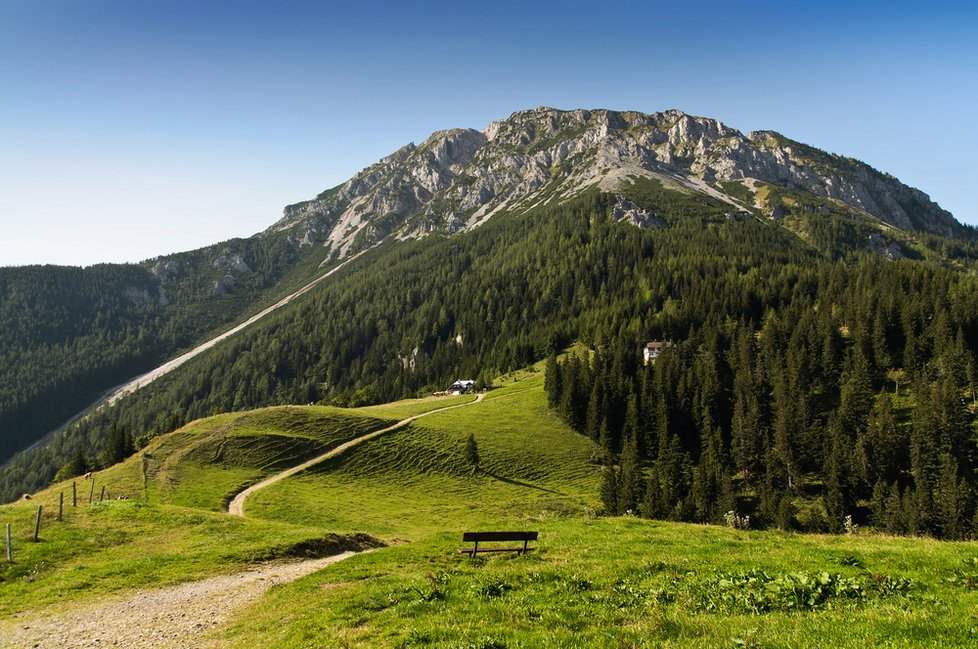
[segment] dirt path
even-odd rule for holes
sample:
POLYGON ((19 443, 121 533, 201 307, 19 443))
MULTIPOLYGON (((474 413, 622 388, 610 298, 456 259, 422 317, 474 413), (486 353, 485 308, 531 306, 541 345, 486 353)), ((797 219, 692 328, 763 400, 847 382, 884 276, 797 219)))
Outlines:
POLYGON ((351 447, 378 436, 400 428, 419 418, 452 409, 464 407, 478 403, 483 400, 485 393, 479 393, 473 401, 433 410, 406 418, 386 428, 372 432, 344 443, 325 453, 270 477, 243 490, 229 503, 228 512, 233 515, 244 516, 244 501, 253 493, 283 479, 291 476, 321 462, 341 454, 351 447))
POLYGON ((290 582, 357 554, 351 551, 336 556, 293 563, 269 565, 238 574, 216 577, 162 589, 138 591, 124 598, 115 598, 59 614, 39 616, 31 612, 0 622, 0 646, 11 649, 30 648, 72 649, 114 647, 124 649, 139 649, 150 647, 161 649, 193 649, 214 646, 203 637, 209 630, 230 620, 242 607, 257 600, 272 586, 290 582))

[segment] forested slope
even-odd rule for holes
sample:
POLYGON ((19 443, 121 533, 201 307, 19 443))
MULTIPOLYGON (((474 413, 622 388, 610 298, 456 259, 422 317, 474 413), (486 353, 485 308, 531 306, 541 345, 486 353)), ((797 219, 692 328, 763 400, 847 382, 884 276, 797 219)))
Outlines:
MULTIPOLYGON (((419 240, 382 244, 300 300, 108 410, 79 424, 47 448, 3 472, 3 494, 9 498, 30 474, 35 485, 49 478, 82 443, 92 461, 111 422, 130 428, 133 437, 167 431, 180 422, 213 413, 284 403, 328 402, 357 405, 412 395, 443 387, 458 377, 490 377, 544 357, 578 339, 597 349, 612 343, 628 347, 636 360, 646 339, 666 338, 698 348, 700 341, 733 340, 739 331, 758 332, 770 321, 784 330, 775 347, 784 355, 797 325, 824 333, 836 326, 838 359, 819 380, 826 383, 847 376, 852 331, 879 320, 887 342, 869 369, 869 396, 857 406, 868 411, 888 369, 904 369, 903 358, 916 353, 924 366, 932 361, 932 320, 939 315, 964 360, 974 355, 976 282, 961 270, 974 266, 974 244, 956 240, 954 262, 939 254, 938 238, 893 238, 910 259, 890 261, 867 243, 871 224, 825 209, 791 215, 792 229, 747 213, 731 214, 727 205, 704 196, 670 192, 653 183, 634 183, 622 193, 664 218, 665 227, 641 229, 615 219, 618 197, 592 190, 562 205, 497 216, 474 231, 448 238, 436 234, 419 240)), ((796 414, 805 429, 823 426, 826 410, 817 408, 796 414)), ((711 414, 719 426, 730 426, 732 403, 711 414)), ((691 406, 686 421, 699 424, 703 408, 691 406)), ((721 371, 720 393, 734 389, 721 371)), ((812 384, 792 385, 791 397, 812 384)), ((812 361, 792 354, 795 364, 812 361)))
POLYGON ((210 334, 216 333, 269 303, 312 274, 327 251, 320 247, 302 249, 284 235, 231 241, 195 251, 176 254, 138 264, 105 264, 85 268, 44 266, 0 268, 0 462, 39 439, 111 387, 153 367, 210 334))

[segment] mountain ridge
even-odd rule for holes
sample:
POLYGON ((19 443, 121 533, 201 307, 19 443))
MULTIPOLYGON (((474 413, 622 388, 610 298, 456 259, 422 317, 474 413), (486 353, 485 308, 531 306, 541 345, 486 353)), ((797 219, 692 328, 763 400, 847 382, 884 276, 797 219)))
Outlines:
POLYGON ((341 257, 393 234, 401 240, 440 231, 450 234, 471 229, 501 210, 525 210, 533 205, 569 199, 592 185, 614 193, 627 179, 644 176, 660 180, 674 190, 703 194, 774 220, 790 212, 790 204, 767 200, 766 186, 806 193, 817 199, 832 202, 879 222, 882 226, 949 237, 961 236, 966 229, 922 192, 856 159, 828 153, 770 130, 752 131, 745 135, 715 119, 692 116, 676 109, 651 114, 606 110, 560 110, 539 106, 490 123, 484 130, 456 129, 437 131, 419 145, 408 144, 315 198, 286 206, 282 217, 265 232, 290 231, 303 245, 322 244, 341 257))

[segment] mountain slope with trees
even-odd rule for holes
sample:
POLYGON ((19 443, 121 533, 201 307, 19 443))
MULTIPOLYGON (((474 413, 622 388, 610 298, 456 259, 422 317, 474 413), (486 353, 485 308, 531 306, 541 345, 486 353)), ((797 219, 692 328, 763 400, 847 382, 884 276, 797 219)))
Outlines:
MULTIPOLYGON (((642 408, 644 422, 669 421, 673 431, 684 430, 675 478, 678 489, 700 457, 699 429, 719 430, 721 445, 710 450, 728 464, 716 467, 717 492, 736 465, 729 463, 736 411, 740 428, 753 426, 751 441, 737 441, 739 451, 760 464, 774 447, 756 440, 783 437, 793 455, 776 479, 782 482, 818 472, 831 456, 824 442, 842 415, 859 425, 843 432, 853 438, 867 425, 879 391, 900 383, 901 408, 910 388, 936 390, 952 376, 958 389, 968 389, 974 357, 978 282, 916 242, 919 260, 893 260, 857 245, 862 240, 840 216, 810 216, 811 230, 823 233, 820 249, 785 228, 750 217, 728 218, 721 204, 637 182, 624 189, 626 199, 668 215, 665 227, 643 229, 615 219, 621 196, 593 191, 578 199, 526 215, 501 215, 471 233, 385 245, 370 251, 317 290, 143 390, 74 426, 47 448, 49 476, 81 445, 90 449, 113 424, 129 428, 134 438, 165 432, 185 421, 219 412, 286 403, 368 404, 440 389, 460 376, 489 378, 553 354, 577 339, 594 349, 614 349, 622 361, 606 363, 610 393, 604 447, 616 458, 630 436, 622 432, 626 413, 642 408), (674 368, 660 391, 669 408, 667 417, 655 418, 658 397, 629 406, 629 394, 640 395, 641 344, 650 339, 674 340, 678 349, 656 366, 674 368), (752 367, 750 374, 731 370, 733 353, 748 355, 737 367, 752 367)), ((593 387, 589 379, 586 390, 574 391, 572 426, 593 436, 587 413, 593 387)), ((897 469, 874 467, 867 476, 869 490, 896 482, 901 497, 910 483, 897 469)), ((639 462, 656 461, 657 440, 647 431, 637 438, 639 462)), ((844 504, 864 495, 866 483, 843 488, 844 504)), ((972 466, 959 457, 956 471, 963 478, 972 466)), ((764 502, 769 521, 777 522, 777 506, 764 502)), ((719 500, 701 518, 714 520, 719 500)), ((941 462, 940 450, 928 462, 941 462)))
POLYGON ((283 234, 260 239, 234 240, 192 252, 170 255, 138 264, 107 264, 82 268, 47 266, 0 268, 0 405, 0 463, 32 443, 76 413, 108 389, 150 369, 205 338, 252 314, 316 273, 327 252, 320 248, 303 248, 283 234))
MULTIPOLYGON (((859 162, 819 151, 773 133, 741 134, 715 121, 671 111, 654 114, 534 109, 493 124, 484 131, 447 130, 403 149, 312 201, 287 207, 282 221, 260 235, 126 267, 0 269, 0 323, 8 323, 0 350, 0 420, 5 454, 31 444, 103 391, 253 313, 355 250, 370 250, 307 296, 113 407, 90 415, 0 469, 0 497, 9 499, 45 483, 58 471, 104 464, 108 430, 126 431, 135 442, 206 414, 288 403, 367 404, 441 389, 459 376, 488 378, 541 359, 578 339, 595 348, 613 342, 635 346, 659 336, 682 342, 727 320, 759 333, 770 314, 800 316, 803 303, 792 297, 799 284, 840 296, 839 287, 821 279, 839 272, 844 286, 861 286, 897 267, 906 285, 882 284, 865 288, 872 318, 882 303, 890 364, 868 369, 875 395, 888 371, 915 382, 914 369, 902 364, 908 344, 915 351, 925 325, 904 322, 891 292, 922 290, 969 299, 978 249, 971 229, 962 226, 922 194, 859 162)), ((975 350, 970 317, 954 311, 947 324, 969 354, 975 350)), ((812 422, 825 427, 831 401, 811 409, 812 422)), ((811 294, 806 305, 836 312, 839 307, 811 294)), ((850 307, 846 319, 833 314, 836 327, 854 327, 850 307)), ((849 354, 852 332, 843 335, 840 353, 849 354)))

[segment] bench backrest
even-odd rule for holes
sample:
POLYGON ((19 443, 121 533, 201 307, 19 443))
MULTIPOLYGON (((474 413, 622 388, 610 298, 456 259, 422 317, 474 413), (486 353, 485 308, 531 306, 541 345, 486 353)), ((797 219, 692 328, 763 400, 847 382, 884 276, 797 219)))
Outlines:
POLYGON ((538 531, 493 531, 489 532, 463 532, 463 542, 469 542, 522 541, 535 541, 538 537, 538 531))

